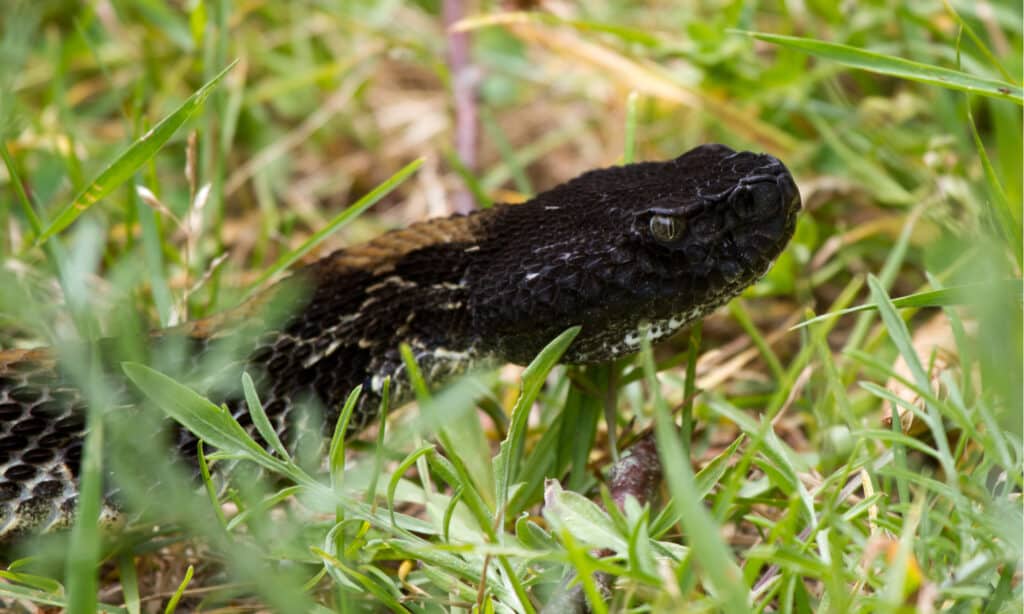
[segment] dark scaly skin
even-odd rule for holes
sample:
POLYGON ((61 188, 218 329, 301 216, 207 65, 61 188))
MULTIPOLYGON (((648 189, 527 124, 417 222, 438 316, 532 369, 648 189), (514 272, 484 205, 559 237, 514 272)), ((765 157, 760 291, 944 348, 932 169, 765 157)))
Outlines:
MULTIPOLYGON (((308 400, 323 408, 326 430, 332 429, 345 398, 359 384, 364 391, 350 424, 350 435, 363 429, 376 415, 383 377, 393 376, 393 406, 407 401, 410 395, 397 347, 409 343, 432 385, 471 367, 505 362, 526 363, 555 336, 574 324, 583 328, 564 356, 565 363, 597 363, 637 351, 644 336, 656 341, 712 311, 762 276, 792 236, 801 201, 788 169, 774 158, 707 144, 667 162, 650 162, 590 171, 521 205, 499 205, 473 214, 433 220, 382 235, 370 243, 334 253, 297 271, 292 277, 232 311, 154 335, 153 345, 182 341, 187 357, 180 377, 206 376, 202 389, 213 401, 224 403, 250 432, 255 431, 237 386, 243 368, 254 376, 265 408, 276 429, 288 440, 292 409, 308 400), (199 358, 231 342, 250 348, 221 370, 225 384, 213 384, 199 358), (283 303, 290 314, 274 325, 264 306, 283 303), (677 232, 655 236, 650 219, 664 227, 666 218, 677 232)), ((69 524, 73 514, 84 429, 84 403, 46 350, 0 352, 0 540, 69 524)), ((196 438, 182 428, 175 428, 181 454, 194 455, 196 438)), ((138 395, 120 378, 124 404, 133 404, 138 395)), ((109 521, 117 514, 110 502, 104 511, 109 521)))

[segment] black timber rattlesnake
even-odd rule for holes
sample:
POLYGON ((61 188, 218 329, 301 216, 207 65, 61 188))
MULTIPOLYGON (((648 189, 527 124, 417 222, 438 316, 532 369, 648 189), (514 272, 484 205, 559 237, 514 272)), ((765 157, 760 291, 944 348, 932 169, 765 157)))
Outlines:
MULTIPOLYGON (((431 384, 476 365, 527 362, 552 338, 570 326, 583 325, 563 359, 570 363, 597 363, 637 351, 643 336, 659 340, 720 306, 764 274, 792 236, 801 203, 796 184, 785 166, 773 156, 734 151, 722 145, 703 145, 669 161, 640 163, 591 171, 518 205, 500 205, 468 215, 429 220, 335 253, 302 268, 255 299, 221 315, 153 334, 153 341, 181 340, 188 355, 198 355, 234 339, 244 350, 226 371, 228 384, 204 389, 213 401, 226 404, 243 425, 253 428, 237 382, 242 367, 252 374, 274 428, 287 435, 294 406, 307 399, 318 403, 331 427, 346 396, 358 384, 364 391, 350 423, 350 433, 359 431, 375 418, 384 376, 393 376, 393 406, 411 398, 397 347, 408 342, 431 384), (260 307, 286 302, 288 314, 273 324, 260 307)), ((0 351, 0 540, 67 525, 73 517, 85 427, 83 396, 63 375, 53 352, 44 349, 0 351)), ((172 435, 183 455, 195 454, 195 436, 178 426, 172 435)), ((121 377, 125 406, 138 396, 121 377)))

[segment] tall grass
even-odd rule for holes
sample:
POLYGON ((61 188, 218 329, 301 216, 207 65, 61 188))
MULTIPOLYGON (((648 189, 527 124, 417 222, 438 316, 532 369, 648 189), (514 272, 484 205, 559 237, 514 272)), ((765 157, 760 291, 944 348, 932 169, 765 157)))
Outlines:
POLYGON ((479 164, 475 170, 458 165, 452 149, 445 42, 437 3, 217 2, 23 2, 4 14, 0 86, 0 347, 54 344, 68 357, 79 341, 155 328, 228 308, 301 257, 444 211, 446 194, 462 185, 489 201, 521 198, 589 168, 631 159, 664 159, 708 140, 774 153, 795 172, 806 204, 794 240, 767 276, 694 333, 605 367, 553 367, 571 333, 556 340, 520 375, 480 373, 439 391, 420 390, 419 411, 399 411, 383 431, 332 448, 331 472, 255 445, 222 410, 147 366, 124 367, 145 394, 219 450, 209 463, 237 465, 225 491, 209 476, 204 494, 140 442, 140 425, 113 421, 102 400, 109 391, 87 371, 78 374, 93 402, 80 520, 73 531, 9 550, 0 591, 5 607, 57 606, 84 612, 266 607, 283 611, 537 611, 574 587, 593 611, 1020 611, 1022 540, 1021 154, 1021 8, 1007 3, 856 5, 724 2, 669 5, 605 2, 515 14, 485 4, 455 28, 473 33, 481 112, 479 164), (667 477, 659 495, 643 505, 607 506, 606 473, 624 443, 653 426, 667 477), (133 510, 148 502, 148 519, 108 537, 94 529, 104 457, 100 449, 118 450, 144 471, 126 496, 133 510))

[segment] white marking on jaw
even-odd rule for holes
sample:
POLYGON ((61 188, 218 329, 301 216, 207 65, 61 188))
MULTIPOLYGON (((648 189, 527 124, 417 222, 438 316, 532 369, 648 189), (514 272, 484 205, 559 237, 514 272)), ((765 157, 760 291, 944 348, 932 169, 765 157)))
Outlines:
POLYGON ((527 273, 525 277, 525 281, 530 281, 535 278, 539 276, 540 272, 535 272, 531 273, 527 273))
POLYGON ((627 333, 623 340, 626 347, 635 349, 639 347, 644 339, 653 342, 671 335, 679 329, 696 318, 702 313, 698 308, 687 312, 675 315, 665 319, 652 322, 640 322, 635 331, 627 333))
POLYGON ((464 253, 472 253, 480 250, 482 248, 478 245, 476 245, 463 249, 464 253))

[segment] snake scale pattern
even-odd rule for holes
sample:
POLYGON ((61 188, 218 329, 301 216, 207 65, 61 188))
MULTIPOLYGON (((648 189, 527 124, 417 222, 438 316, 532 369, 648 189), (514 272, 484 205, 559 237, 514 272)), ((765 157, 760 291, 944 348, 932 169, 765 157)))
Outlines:
MULTIPOLYGON (((392 406, 411 398, 398 347, 407 342, 432 386, 471 367, 509 362, 525 364, 555 336, 574 324, 583 327, 562 360, 577 364, 601 362, 637 351, 643 339, 659 340, 717 308, 765 274, 792 235, 801 202, 797 186, 785 166, 773 156, 735 151, 721 145, 702 145, 670 161, 639 163, 590 171, 519 205, 500 205, 468 215, 431 220, 385 234, 365 244, 336 252, 311 264, 232 311, 153 334, 152 345, 179 343, 187 357, 183 377, 206 371, 195 358, 232 343, 241 348, 240 358, 227 364, 222 382, 200 387, 215 402, 225 404, 242 425, 255 434, 238 382, 242 368, 252 374, 269 418, 284 440, 294 439, 292 414, 298 405, 312 400, 320 406, 329 432, 348 393, 359 384, 364 391, 350 423, 349 435, 360 431, 375 418, 385 376, 392 376, 392 406), (282 317, 266 316, 270 304, 287 306, 282 317)), ((0 541, 69 525, 74 515, 86 422, 85 400, 49 349, 0 351, 0 541)), ((168 425, 167 434, 183 456, 195 455, 196 437, 181 427, 168 425)), ((123 378, 112 374, 123 392, 115 411, 132 411, 139 396, 123 378)), ((117 513, 116 496, 105 504, 106 521, 117 513)), ((115 361, 107 372, 118 373, 115 361)))

